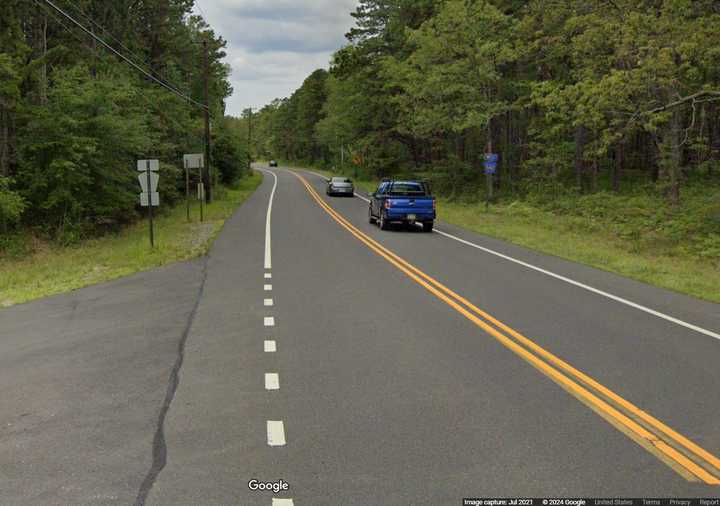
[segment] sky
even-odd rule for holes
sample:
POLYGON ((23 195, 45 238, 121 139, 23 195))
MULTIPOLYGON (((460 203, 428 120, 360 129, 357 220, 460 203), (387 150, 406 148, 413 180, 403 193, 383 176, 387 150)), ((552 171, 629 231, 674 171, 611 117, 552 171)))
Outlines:
POLYGON ((203 16, 217 34, 221 35, 227 42, 225 61, 232 67, 231 82, 234 92, 227 102, 227 115, 239 116, 246 107, 260 108, 275 99, 290 96, 310 73, 319 68, 328 68, 331 54, 346 43, 344 35, 355 23, 350 14, 357 6, 358 0, 195 0, 195 12, 203 16))

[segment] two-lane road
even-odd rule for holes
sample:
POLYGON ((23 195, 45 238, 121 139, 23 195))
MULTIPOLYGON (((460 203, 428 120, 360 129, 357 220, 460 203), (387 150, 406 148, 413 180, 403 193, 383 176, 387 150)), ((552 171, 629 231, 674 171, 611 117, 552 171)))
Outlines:
MULTIPOLYGON (((168 463, 151 492, 149 503, 271 504, 271 498, 291 498, 294 504, 460 504, 462 497, 497 495, 542 495, 709 496, 717 494, 715 456, 720 453, 720 372, 720 340, 446 237, 402 230, 383 232, 367 222, 367 204, 360 199, 325 198, 322 179, 310 173, 268 169, 260 193, 267 203, 275 185, 271 222, 264 207, 241 210, 247 224, 227 230, 210 258, 210 273, 181 376, 181 384, 167 420, 168 463), (252 492, 246 484, 253 478, 265 481, 284 479, 291 489, 283 493, 252 492), (215 269, 214 258, 229 265, 215 269)), ((719 327, 717 307, 469 234, 463 234, 477 244, 608 291, 617 286, 617 297, 643 295, 638 304, 675 310, 675 316, 712 332, 719 327)))
POLYGON ((0 379, 18 378, 0 399, 3 421, 14 425, 0 434, 0 471, 12 486, 0 491, 0 503, 17 504, 33 490, 31 504, 272 505, 459 505, 465 496, 719 496, 720 468, 720 307, 441 224, 433 234, 401 229, 382 231, 367 222, 367 203, 361 198, 329 198, 324 195, 324 180, 311 172, 261 168, 265 182, 226 224, 206 260, 144 274, 126 281, 0 312, 14 336, 2 338, 0 379), (156 299, 161 315, 135 322, 123 315, 91 314, 91 309, 113 303, 133 315, 156 299), (73 423, 55 426, 52 412, 38 408, 39 402, 73 407, 73 423), (65 434, 67 442, 47 449, 17 428, 31 423, 36 437, 65 434), (288 483, 288 491, 253 491, 247 486, 252 479, 288 483), (46 337, 61 302, 63 326, 56 340, 46 337), (168 300, 145 288, 150 282, 169 294, 168 300), (74 463, 74 471, 55 476, 64 461, 74 463), (33 388, 35 377, 57 385, 33 388), (82 299, 86 312, 76 312, 73 301, 82 299), (43 354, 54 354, 49 367, 43 366, 43 354), (26 394, 37 396, 38 402, 23 400, 26 394), (69 379, 73 388, 58 388, 69 379))

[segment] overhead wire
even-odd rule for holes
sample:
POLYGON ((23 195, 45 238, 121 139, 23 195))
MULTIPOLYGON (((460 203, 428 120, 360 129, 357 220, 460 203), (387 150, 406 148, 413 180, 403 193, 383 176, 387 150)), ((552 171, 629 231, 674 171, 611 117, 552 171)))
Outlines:
POLYGON ((40 0, 34 0, 36 4, 40 7, 53 19, 63 28, 79 42, 84 43, 86 40, 79 36, 72 28, 65 24, 63 20, 44 3, 40 0))
POLYGON ((88 29, 76 19, 61 8, 56 5, 52 0, 43 0, 56 11, 81 29, 86 33, 132 67, 150 79, 166 89, 187 101, 203 109, 208 109, 206 105, 199 102, 186 95, 174 87, 148 72, 131 59, 114 48, 103 39, 88 29))
POLYGON ((74 2, 71 0, 65 0, 65 2, 72 6, 81 16, 104 33, 113 41, 119 45, 124 51, 132 56, 137 60, 143 60, 145 65, 149 66, 152 73, 160 77, 164 81, 179 91, 181 89, 165 75, 157 70, 150 67, 147 57, 140 56, 123 44, 123 42, 113 35, 113 33, 97 22, 88 14, 74 2))

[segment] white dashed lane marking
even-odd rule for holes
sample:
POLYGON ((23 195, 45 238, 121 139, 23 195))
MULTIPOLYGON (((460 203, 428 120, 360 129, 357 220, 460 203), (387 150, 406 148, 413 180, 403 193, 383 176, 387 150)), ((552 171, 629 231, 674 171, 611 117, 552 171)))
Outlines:
POLYGON ((267 307, 272 307, 274 303, 273 304, 273 299, 269 298, 270 299, 264 299, 264 306, 267 307))
POLYGON ((270 327, 275 326, 275 321, 274 317, 270 316, 271 317, 264 317, 264 326, 266 327, 270 327))
POLYGON ((265 273, 264 276, 265 279, 272 279, 272 274, 270 273, 265 273))
POLYGON ((264 290, 267 291, 272 291, 272 285, 270 284, 265 284, 264 286, 264 290))
POLYGON ((273 353, 277 351, 276 342, 277 341, 271 340, 265 340, 264 343, 264 352, 269 353, 273 353))
POLYGON ((272 501, 272 506, 294 506, 293 499, 277 498, 273 498, 272 501))
POLYGON ((286 445, 286 441, 285 434, 284 425, 283 421, 267 421, 267 440, 269 446, 282 446, 286 445))
POLYGON ((279 375, 276 373, 265 373, 265 390, 279 390, 279 375))

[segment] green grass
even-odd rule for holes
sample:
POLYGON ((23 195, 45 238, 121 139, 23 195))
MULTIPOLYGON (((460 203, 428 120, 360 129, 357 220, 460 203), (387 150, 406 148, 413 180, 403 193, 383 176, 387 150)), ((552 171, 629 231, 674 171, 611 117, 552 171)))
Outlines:
MULTIPOLYGON (((657 286, 711 301, 720 303, 720 262, 716 253, 717 237, 710 233, 703 242, 699 238, 707 231, 699 229, 704 214, 698 208, 713 209, 716 203, 709 203, 707 189, 694 193, 688 189, 686 209, 675 220, 667 210, 658 205, 658 200, 643 195, 619 196, 600 194, 584 197, 569 197, 558 201, 553 210, 521 201, 507 202, 492 205, 488 213, 483 202, 474 203, 451 201, 441 198, 438 202, 439 220, 479 233, 497 238, 538 251, 588 265, 657 286)), ((372 192, 377 187, 378 181, 357 180, 356 187, 372 192)), ((325 170, 312 169, 328 176, 337 175, 325 170)))
POLYGON ((582 263, 654 285, 715 302, 720 302, 720 266, 715 262, 677 253, 671 249, 646 247, 630 239, 622 239, 610 231, 598 230, 588 231, 587 226, 574 216, 565 216, 524 205, 493 205, 487 213, 483 204, 468 205, 448 202, 441 200, 438 205, 441 220, 455 225, 532 249, 582 263))
POLYGON ((183 202, 155 220, 156 248, 150 249, 148 221, 142 220, 119 233, 85 241, 73 246, 62 246, 34 240, 34 252, 23 259, 0 258, 0 306, 8 306, 110 280, 175 262, 190 259, 205 254, 225 221, 233 212, 260 184, 262 177, 258 172, 254 172, 239 183, 238 188, 220 188, 216 193, 214 202, 204 207, 204 222, 199 223, 199 203, 194 202, 191 211, 191 223, 186 221, 186 208, 183 202))

